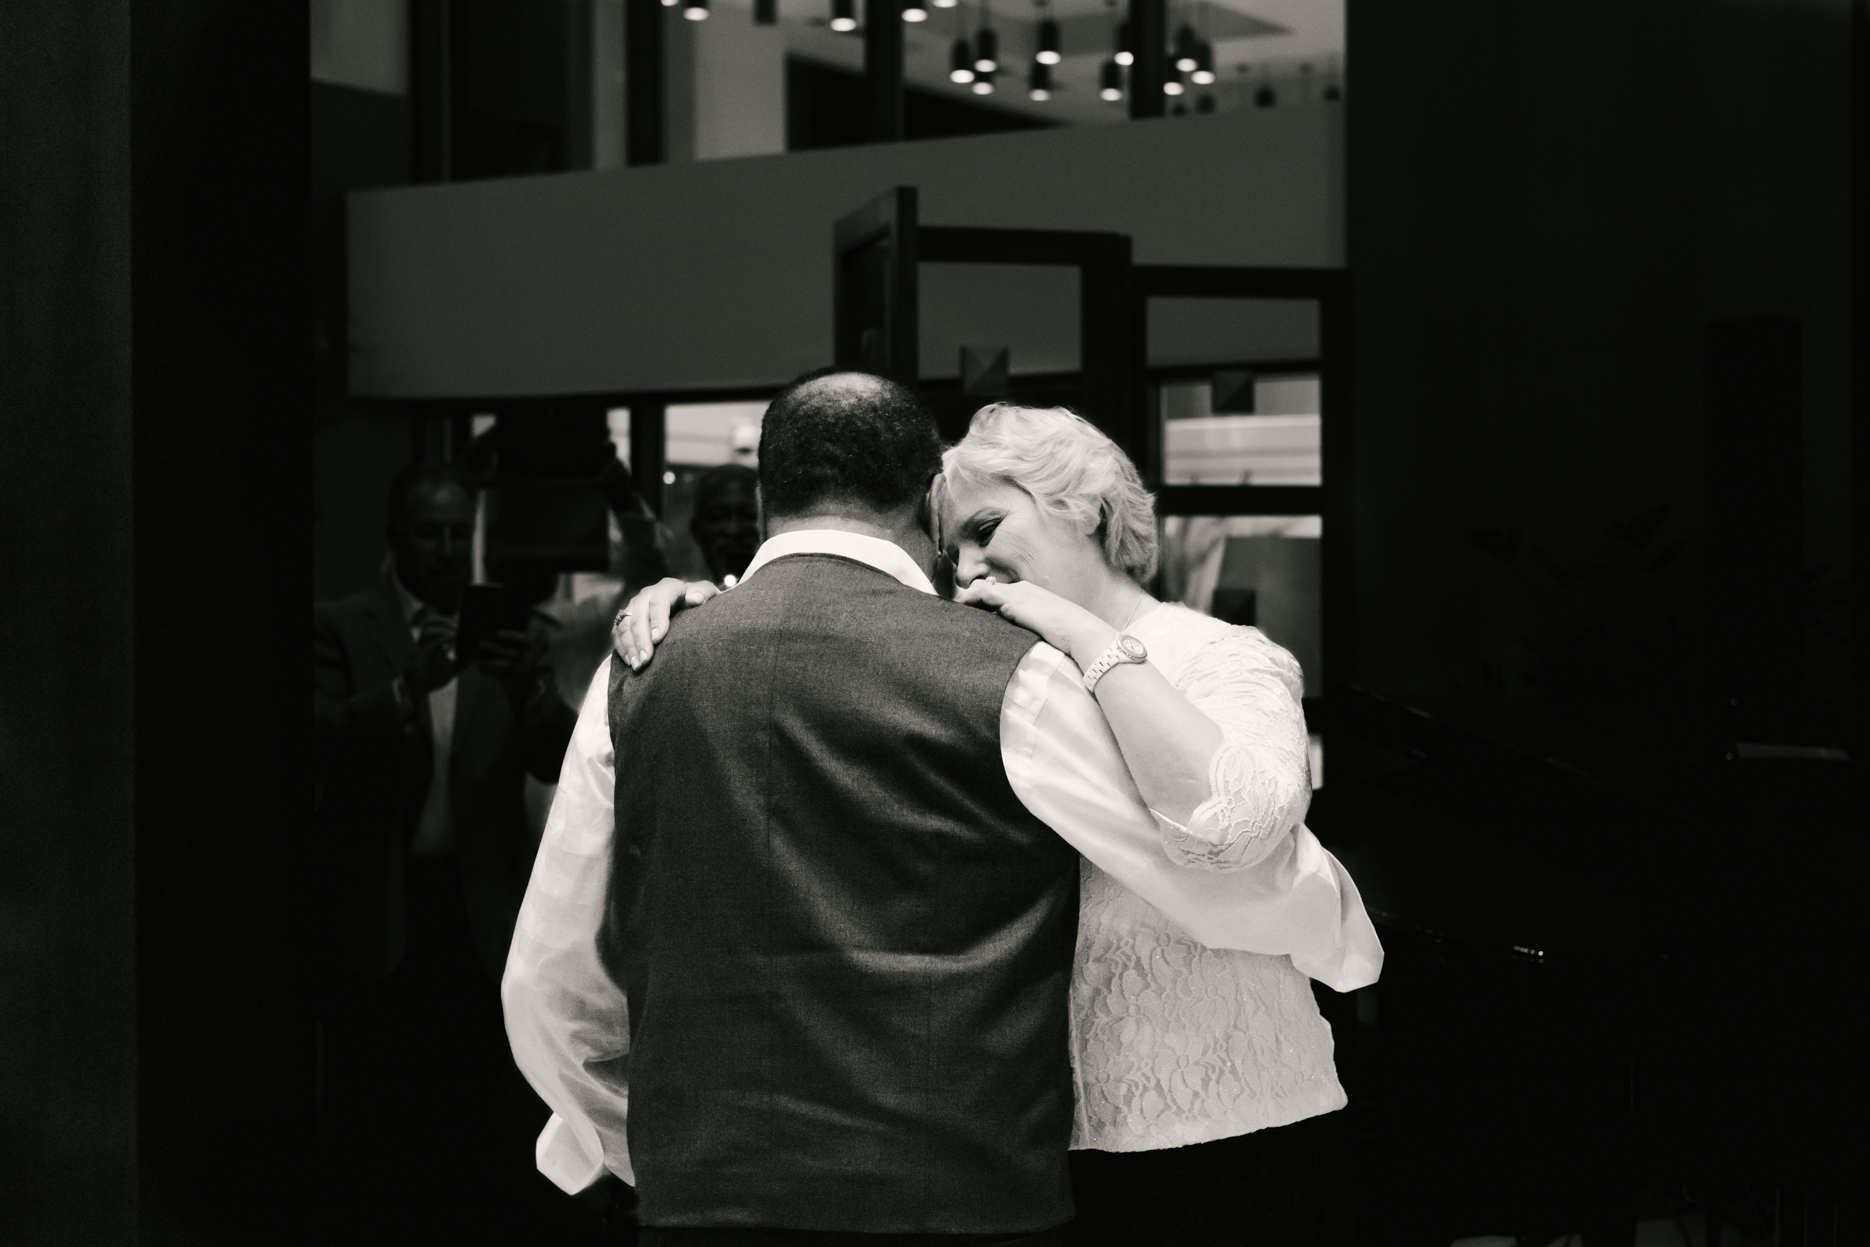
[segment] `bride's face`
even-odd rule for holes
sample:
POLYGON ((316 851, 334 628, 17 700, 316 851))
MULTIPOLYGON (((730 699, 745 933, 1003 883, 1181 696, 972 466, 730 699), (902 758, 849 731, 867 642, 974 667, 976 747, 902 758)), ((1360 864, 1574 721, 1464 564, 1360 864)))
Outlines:
POLYGON ((1026 491, 1003 481, 975 483, 945 477, 942 490, 942 533, 946 553, 955 567, 956 584, 962 587, 981 577, 1002 583, 1029 581, 1076 602, 1088 597, 1104 564, 1096 542, 1063 519, 1041 509, 1026 491))

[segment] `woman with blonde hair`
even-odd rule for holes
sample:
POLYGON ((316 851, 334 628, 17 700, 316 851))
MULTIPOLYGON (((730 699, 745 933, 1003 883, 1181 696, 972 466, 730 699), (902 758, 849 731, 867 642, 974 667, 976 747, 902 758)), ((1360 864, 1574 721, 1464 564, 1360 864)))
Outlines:
MULTIPOLYGON (((1071 1040, 1077 1104, 1071 1143, 1076 1213, 1069 1242, 1174 1247, 1231 1243, 1278 1247, 1346 1242, 1351 1237, 1329 1116, 1347 1102, 1334 1068, 1332 1034, 1313 997, 1310 978, 1344 992, 1374 981, 1383 954, 1351 880, 1303 824, 1311 794, 1299 664, 1256 629, 1226 624, 1147 593, 1159 554, 1153 501, 1121 448, 1074 412, 995 403, 977 412, 965 439, 947 451, 930 499, 940 548, 952 566, 957 601, 995 611, 1066 653, 1082 668, 1173 864, 1234 877, 1246 904, 1260 907, 1265 952, 1207 947, 1096 866, 1082 862, 1079 929, 1071 992, 1071 1040), (1298 861, 1335 874, 1342 907, 1329 919, 1288 896, 1298 861)), ((620 654, 640 668, 666 627, 669 612, 712 597, 712 588, 666 580, 637 596, 616 631, 620 654)))

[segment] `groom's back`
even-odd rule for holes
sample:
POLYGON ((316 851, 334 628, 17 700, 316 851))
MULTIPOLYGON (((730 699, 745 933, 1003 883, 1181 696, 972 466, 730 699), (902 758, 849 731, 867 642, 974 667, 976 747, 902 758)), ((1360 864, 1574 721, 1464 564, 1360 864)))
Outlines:
POLYGON ((990 616, 922 594, 867 566, 830 555, 777 559, 704 609, 682 617, 642 674, 613 674, 610 720, 616 743, 618 849, 605 951, 629 998, 632 1033, 629 1139, 645 1224, 774 1227, 881 1232, 1007 1232, 1048 1228, 1071 1216, 1065 1154, 1072 1105, 1065 1014, 1077 908, 1076 856, 1017 801, 1003 772, 998 729, 1003 692, 1033 637, 990 616))

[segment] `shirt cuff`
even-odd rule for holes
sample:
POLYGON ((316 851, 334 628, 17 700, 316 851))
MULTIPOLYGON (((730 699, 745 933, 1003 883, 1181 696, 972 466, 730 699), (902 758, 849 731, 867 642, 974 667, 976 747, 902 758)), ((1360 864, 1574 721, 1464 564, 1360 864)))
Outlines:
POLYGON ((568 1194, 576 1194, 586 1189, 599 1179, 605 1170, 601 1153, 593 1155, 565 1120, 554 1112, 534 1145, 537 1170, 568 1194))

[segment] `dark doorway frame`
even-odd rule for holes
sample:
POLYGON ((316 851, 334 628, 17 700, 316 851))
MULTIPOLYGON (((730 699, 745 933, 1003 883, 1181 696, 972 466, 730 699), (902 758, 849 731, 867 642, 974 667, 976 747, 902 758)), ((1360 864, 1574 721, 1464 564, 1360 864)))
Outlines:
POLYGON ((834 227, 834 364, 875 371, 919 390, 927 388, 919 376, 919 265, 929 263, 998 264, 1077 268, 1080 275, 1080 370, 1053 379, 1075 392, 1079 411, 1127 448, 1134 440, 1135 385, 1130 338, 1131 239, 1112 232, 926 226, 919 223, 915 187, 897 187, 837 221, 834 227))
MULTIPOLYGON (((1132 367, 1136 378, 1131 425, 1135 433, 1125 446, 1157 500, 1158 515, 1320 515, 1322 520, 1322 647, 1326 671, 1346 671, 1353 644, 1354 594, 1354 422, 1353 417, 1351 287, 1349 270, 1236 266, 1136 265, 1131 268, 1132 367), (1205 368, 1149 368, 1147 304, 1155 298, 1193 298, 1227 300, 1311 300, 1319 309, 1319 358, 1315 361, 1259 361, 1249 366, 1273 372, 1315 367, 1320 379, 1322 431, 1321 486, 1164 485, 1164 455, 1156 385, 1176 373, 1202 372, 1205 368)), ((1308 702, 1306 709, 1311 730, 1323 732, 1323 704, 1308 702)), ((1216 361, 1207 367, 1226 367, 1230 361, 1216 361)))

